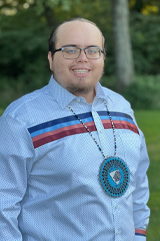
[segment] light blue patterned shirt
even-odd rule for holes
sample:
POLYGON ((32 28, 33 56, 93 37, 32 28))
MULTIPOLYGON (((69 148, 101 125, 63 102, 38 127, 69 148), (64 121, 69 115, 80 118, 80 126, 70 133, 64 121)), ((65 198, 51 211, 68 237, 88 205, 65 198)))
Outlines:
POLYGON ((146 173, 149 163, 144 137, 137 125, 129 104, 123 97, 103 87, 98 83, 96 87, 96 96, 92 104, 87 104, 84 98, 75 96, 62 87, 51 77, 49 84, 43 88, 27 95, 12 103, 6 110, 0 120, 0 236, 0 241, 109 241, 146 241, 145 231, 149 221, 150 212, 147 203, 149 195, 148 184, 146 173), (88 132, 67 106, 68 104, 87 126, 102 149, 106 157, 114 155, 114 145, 113 130, 103 100, 105 99, 114 123, 117 143, 117 156, 125 162, 129 171, 129 180, 128 187, 123 195, 118 197, 113 197, 105 191, 100 182, 99 172, 104 158, 102 154, 88 132))

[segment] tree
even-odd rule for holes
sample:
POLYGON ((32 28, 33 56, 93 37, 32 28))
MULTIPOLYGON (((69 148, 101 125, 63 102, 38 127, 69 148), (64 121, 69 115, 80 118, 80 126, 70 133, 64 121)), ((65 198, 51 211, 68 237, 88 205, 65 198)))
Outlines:
POLYGON ((120 0, 122 1, 116 0, 111 0, 112 4, 112 20, 113 30, 114 46, 115 58, 116 74, 117 90, 118 92, 122 92, 122 90, 132 82, 133 76, 133 63, 132 52, 130 36, 129 29, 129 15, 128 0, 120 0))
POLYGON ((132 12, 136 12, 141 13, 145 15, 156 15, 160 14, 160 1, 158 0, 130 0, 129 2, 129 6, 132 12))

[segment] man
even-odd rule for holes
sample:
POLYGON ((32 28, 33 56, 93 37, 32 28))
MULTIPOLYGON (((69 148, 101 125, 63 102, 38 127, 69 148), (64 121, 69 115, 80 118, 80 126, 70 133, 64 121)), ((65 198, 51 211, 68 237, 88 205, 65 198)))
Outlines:
POLYGON ((81 19, 71 19, 63 23, 52 32, 49 42, 49 51, 48 56, 50 68, 53 74, 48 85, 43 88, 25 96, 14 102, 7 108, 0 120, 1 133, 0 138, 0 160, 1 180, 0 217, 1 229, 0 234, 1 240, 46 241, 111 241, 115 240, 130 241, 146 241, 146 230, 149 220, 149 209, 146 205, 149 197, 148 184, 146 173, 149 163, 144 137, 142 133, 137 126, 133 113, 128 102, 121 96, 100 85, 99 81, 103 73, 105 55, 104 38, 101 32, 95 24, 87 20, 81 19))

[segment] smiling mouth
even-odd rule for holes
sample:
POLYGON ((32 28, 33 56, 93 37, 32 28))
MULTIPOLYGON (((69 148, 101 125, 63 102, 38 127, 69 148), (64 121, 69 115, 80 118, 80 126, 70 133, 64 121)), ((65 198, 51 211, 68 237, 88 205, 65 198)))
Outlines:
POLYGON ((73 70, 75 73, 80 74, 84 74, 89 72, 89 70, 83 69, 79 69, 77 70, 73 70))

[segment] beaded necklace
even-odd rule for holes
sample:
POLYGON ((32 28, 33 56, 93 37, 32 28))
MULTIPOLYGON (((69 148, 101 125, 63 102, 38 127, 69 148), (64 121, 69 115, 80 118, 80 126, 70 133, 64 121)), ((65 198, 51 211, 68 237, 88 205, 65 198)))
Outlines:
POLYGON ((117 149, 116 139, 115 128, 110 112, 108 109, 106 101, 103 99, 106 109, 107 112, 112 126, 114 141, 114 156, 110 156, 106 158, 102 149, 94 137, 89 129, 76 113, 73 110, 69 105, 67 106, 80 122, 84 127, 90 135, 100 151, 104 159, 100 167, 99 176, 100 183, 106 193, 113 197, 119 197, 123 195, 126 191, 128 187, 129 183, 129 170, 126 164, 123 160, 118 157, 116 157, 117 149))

